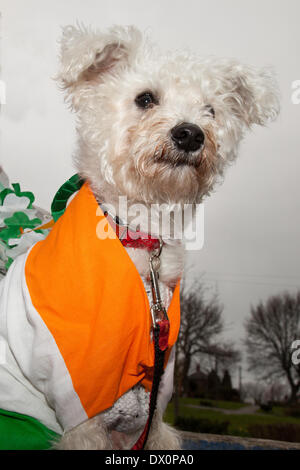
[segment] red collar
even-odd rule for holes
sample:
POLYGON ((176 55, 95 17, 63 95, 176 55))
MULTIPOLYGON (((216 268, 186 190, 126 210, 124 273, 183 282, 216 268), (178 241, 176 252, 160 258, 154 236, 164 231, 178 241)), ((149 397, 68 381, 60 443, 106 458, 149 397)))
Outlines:
POLYGON ((144 249, 151 251, 155 250, 160 248, 160 239, 153 237, 149 234, 138 230, 136 231, 130 230, 129 227, 121 223, 118 217, 114 217, 105 210, 104 214, 107 219, 124 247, 144 249))

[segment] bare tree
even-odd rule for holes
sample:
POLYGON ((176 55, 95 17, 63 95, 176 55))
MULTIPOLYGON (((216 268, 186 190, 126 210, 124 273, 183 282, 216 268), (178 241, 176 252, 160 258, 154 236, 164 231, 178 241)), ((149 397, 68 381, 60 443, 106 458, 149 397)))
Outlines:
POLYGON ((216 296, 208 298, 204 289, 199 283, 195 283, 188 289, 183 283, 181 291, 181 325, 178 339, 176 347, 175 382, 174 412, 176 417, 178 414, 178 400, 180 395, 187 390, 187 376, 193 359, 196 359, 198 355, 208 350, 213 339, 222 331, 223 325, 221 317, 223 307, 220 305, 216 296))
POLYGON ((242 398, 245 400, 251 398, 257 406, 258 405, 270 402, 281 402, 285 399, 286 393, 287 385, 277 381, 269 384, 265 382, 261 382, 248 382, 244 385, 242 398))
POLYGON ((223 307, 219 302, 217 295, 209 295, 205 288, 201 285, 199 280, 188 288, 182 283, 181 296, 181 325, 178 340, 176 346, 175 375, 174 414, 178 417, 179 407, 179 398, 183 393, 187 392, 187 378, 192 363, 195 365, 201 363, 202 370, 206 368, 210 370, 218 363, 221 370, 230 369, 231 366, 240 360, 240 356, 239 352, 235 350, 232 344, 216 340, 224 328, 222 318, 223 307))
POLYGON ((266 402, 282 402, 284 401, 287 394, 287 385, 276 381, 277 382, 270 383, 267 387, 266 393, 264 397, 264 398, 266 402))
POLYGON ((300 388, 300 365, 294 364, 292 360, 292 344, 294 340, 300 339, 300 291, 294 295, 287 293, 270 297, 265 304, 261 302, 255 307, 252 307, 250 316, 246 323, 246 333, 247 335, 246 344, 248 356, 249 370, 254 371, 262 380, 278 380, 285 378, 290 388, 290 401, 295 401, 300 388))
POLYGON ((265 383, 255 382, 249 382, 245 384, 244 385, 242 395, 242 397, 243 401, 247 401, 247 399, 251 399, 257 405, 261 405, 259 404, 263 403, 263 398, 266 392, 266 385, 265 383))

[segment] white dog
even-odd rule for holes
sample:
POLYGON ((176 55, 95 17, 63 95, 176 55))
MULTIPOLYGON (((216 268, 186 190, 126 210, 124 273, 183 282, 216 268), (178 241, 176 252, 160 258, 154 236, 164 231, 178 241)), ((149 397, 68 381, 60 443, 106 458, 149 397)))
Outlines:
MULTIPOLYGON (((198 205, 211 192, 227 164, 235 159, 239 143, 245 131, 255 124, 264 125, 277 116, 279 109, 277 87, 271 72, 267 69, 258 69, 243 65, 234 60, 198 57, 187 52, 162 54, 135 27, 115 27, 104 33, 83 27, 68 26, 64 30, 61 45, 61 66, 58 76, 59 83, 66 92, 67 100, 77 114, 78 147, 75 158, 78 173, 89 185, 97 201, 123 224, 136 226, 136 212, 129 210, 138 204, 149 209, 149 213, 139 220, 139 231, 163 240, 160 261, 156 267, 163 304, 167 310, 183 269, 184 249, 175 228, 166 230, 159 220, 158 214, 169 215, 173 222, 182 211, 184 204, 198 205), (156 216, 149 226, 150 209, 156 204, 156 216), (127 210, 119 206, 120 195, 127 198, 127 210)), ((149 393, 139 383, 118 398, 111 407, 76 426, 67 428, 56 447, 62 449, 130 449, 144 429, 148 413, 149 393)), ((160 386, 156 410, 146 445, 146 449, 179 449, 180 441, 177 432, 162 422, 162 415, 172 392, 174 352, 171 352, 160 386)), ((130 246, 126 248, 143 281, 151 303, 152 301, 149 277, 149 259, 152 251, 130 246)), ((51 406, 56 407, 52 396, 51 406)))

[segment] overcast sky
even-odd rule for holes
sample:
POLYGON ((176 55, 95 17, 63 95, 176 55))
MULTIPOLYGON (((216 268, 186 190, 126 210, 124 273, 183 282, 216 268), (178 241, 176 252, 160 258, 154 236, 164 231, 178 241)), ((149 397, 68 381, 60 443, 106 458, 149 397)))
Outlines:
MULTIPOLYGON (((189 256, 188 276, 190 280, 201 276, 212 290, 216 289, 223 304, 226 324, 225 338, 234 340, 240 348, 243 344, 245 318, 249 315, 250 305, 284 290, 295 291, 300 284, 299 246, 300 224, 300 178, 299 139, 300 105, 291 104, 292 82, 300 79, 300 65, 299 56, 300 34, 299 30, 300 0, 191 0, 152 0, 148 2, 141 0, 42 0, 1 0, 1 79, 7 83, 7 103, 2 108, 0 119, 0 162, 8 173, 12 182, 20 182, 23 188, 34 191, 39 205, 48 209, 54 193, 61 183, 74 173, 71 157, 75 146, 74 118, 64 106, 63 100, 52 78, 57 69, 57 43, 61 26, 79 21, 104 28, 112 24, 135 24, 143 30, 148 30, 164 49, 190 48, 198 53, 237 58, 253 65, 272 65, 276 70, 282 94, 282 112, 277 122, 266 129, 255 128, 243 142, 237 162, 227 170, 225 181, 205 203, 205 242, 202 250, 189 256)), ((245 366, 242 374, 246 377, 245 366)))

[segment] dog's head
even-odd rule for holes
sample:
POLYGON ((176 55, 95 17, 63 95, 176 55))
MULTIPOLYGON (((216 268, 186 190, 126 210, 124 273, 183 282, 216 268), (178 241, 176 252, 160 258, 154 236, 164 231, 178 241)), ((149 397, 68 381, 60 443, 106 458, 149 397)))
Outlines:
POLYGON ((162 54, 134 27, 114 27, 106 33, 94 32, 86 28, 68 26, 64 30, 61 46, 61 67, 58 78, 78 116, 79 149, 76 159, 78 169, 82 176, 89 180, 95 192, 100 194, 105 188, 126 196, 133 200, 147 203, 162 202, 199 202, 211 189, 227 163, 235 158, 238 145, 246 129, 255 124, 265 125, 269 121, 276 117, 279 109, 277 87, 270 70, 245 66, 234 60, 210 58, 202 59, 186 52, 162 54))

